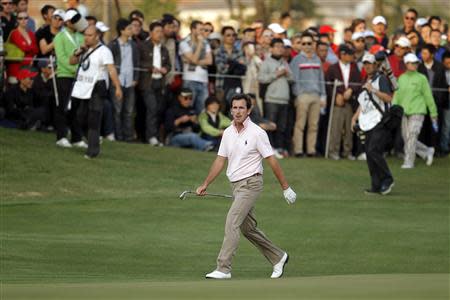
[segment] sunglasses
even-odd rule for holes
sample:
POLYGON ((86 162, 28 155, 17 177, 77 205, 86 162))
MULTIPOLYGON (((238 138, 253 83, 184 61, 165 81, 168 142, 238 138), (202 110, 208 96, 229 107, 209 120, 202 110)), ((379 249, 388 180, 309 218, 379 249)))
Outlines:
POLYGON ((185 100, 192 100, 192 96, 182 96, 182 99, 185 100))
POLYGON ((310 42, 302 42, 301 45, 304 46, 310 46, 314 43, 310 42))
POLYGON ((355 42, 364 42, 366 41, 362 38, 355 40, 355 42))
POLYGON ((26 20, 30 17, 26 16, 28 17, 17 17, 18 20, 26 20))
POLYGON ((12 2, 1 2, 2 5, 12 5, 12 2))
POLYGON ((52 18, 58 21, 63 21, 63 19, 62 18, 58 16, 56 16, 52 17, 52 18))
POLYGON ((223 36, 228 37, 234 37, 237 35, 235 34, 226 34, 223 36))

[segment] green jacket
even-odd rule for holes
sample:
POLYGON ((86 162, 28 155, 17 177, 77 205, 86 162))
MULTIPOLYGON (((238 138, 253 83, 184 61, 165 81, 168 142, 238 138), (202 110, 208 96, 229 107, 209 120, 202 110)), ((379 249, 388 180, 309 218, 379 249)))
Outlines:
POLYGON ((56 70, 57 77, 68 78, 74 78, 79 64, 73 65, 69 63, 70 58, 73 54, 75 50, 79 48, 84 42, 84 36, 80 33, 76 32, 74 33, 66 32, 67 29, 64 29, 56 35, 54 39, 54 45, 56 56, 57 69, 56 70), (72 38, 72 40, 66 35, 69 34, 72 38))
POLYGON ((201 128, 202 133, 213 137, 218 137, 220 134, 220 130, 226 129, 231 123, 230 119, 226 117, 226 116, 219 112, 218 116, 217 116, 219 119, 219 123, 217 128, 210 124, 209 119, 209 115, 204 111, 200 113, 199 118, 199 124, 201 128))
POLYGON ((426 115, 427 113, 427 107, 431 117, 437 117, 437 110, 432 93, 432 92, 427 79, 424 75, 416 71, 408 71, 400 76, 398 82, 398 90, 394 93, 393 104, 400 105, 404 110, 405 115, 409 116, 417 114, 426 115))

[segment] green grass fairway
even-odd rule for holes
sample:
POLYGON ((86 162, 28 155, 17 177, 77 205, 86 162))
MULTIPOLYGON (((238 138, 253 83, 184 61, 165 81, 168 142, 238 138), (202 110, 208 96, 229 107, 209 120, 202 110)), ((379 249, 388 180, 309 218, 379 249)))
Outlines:
MULTIPOLYGON (((204 274, 214 269, 216 257, 222 243, 224 222, 230 203, 228 199, 188 197, 184 202, 177 198, 182 191, 197 188, 207 173, 215 154, 170 148, 154 148, 147 145, 103 142, 100 159, 85 160, 81 149, 62 149, 55 146, 54 135, 0 129, 0 299, 226 299, 440 299, 449 299, 449 158, 437 159, 431 168, 418 158, 415 170, 402 170, 398 159, 388 160, 397 182, 390 196, 365 196, 362 191, 370 185, 366 162, 355 161, 330 161, 322 159, 287 159, 280 161, 290 183, 299 195, 296 205, 287 206, 275 177, 267 169, 265 175, 265 190, 255 206, 260 228, 277 244, 287 251, 291 257, 283 280, 268 280, 272 268, 252 245, 243 238, 233 262, 232 280, 224 282, 205 281, 204 274)), ((230 187, 224 173, 210 187, 209 192, 230 193, 230 187)))

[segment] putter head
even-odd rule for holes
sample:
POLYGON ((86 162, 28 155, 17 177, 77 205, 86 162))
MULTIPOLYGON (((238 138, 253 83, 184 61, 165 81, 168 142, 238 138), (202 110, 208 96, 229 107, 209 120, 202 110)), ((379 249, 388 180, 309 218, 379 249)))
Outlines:
POLYGON ((179 198, 182 200, 186 200, 184 199, 186 198, 188 193, 190 192, 188 191, 184 191, 180 194, 179 198))

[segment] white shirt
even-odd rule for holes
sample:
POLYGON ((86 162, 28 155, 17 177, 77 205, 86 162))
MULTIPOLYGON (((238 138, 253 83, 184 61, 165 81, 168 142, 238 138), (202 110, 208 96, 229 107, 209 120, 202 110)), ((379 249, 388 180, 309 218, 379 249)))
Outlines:
MULTIPOLYGON (((183 80, 196 81, 206 83, 208 82, 208 73, 207 69, 200 66, 194 66, 189 64, 186 61, 183 65, 183 80)), ((187 41, 183 40, 180 44, 179 49, 180 56, 187 53, 193 53, 193 50, 187 41)), ((205 53, 207 54, 211 52, 210 46, 206 42, 205 46, 205 53)))
POLYGON ((224 132, 219 149, 218 155, 228 159, 228 164, 226 174, 231 182, 235 182, 249 177, 257 173, 262 174, 263 170, 262 159, 273 155, 274 153, 267 134, 264 130, 254 123, 248 117, 244 122, 244 127, 241 132, 238 132, 233 122, 224 132))
MULTIPOLYGON (((358 118, 358 122, 360 127, 363 131, 368 131, 374 128, 382 119, 382 115, 376 107, 375 107, 370 99, 368 94, 366 90, 363 90, 358 97, 358 101, 361 107, 361 111, 358 118)), ((385 105, 383 101, 379 98, 372 92, 373 98, 383 111, 385 110, 385 105)), ((379 76, 375 80, 371 82, 373 89, 380 90, 379 80, 380 78, 379 76)))
MULTIPOLYGON (((153 47, 153 67, 160 69, 161 69, 162 65, 161 52, 161 43, 157 45, 155 44, 153 47)), ((152 78, 155 79, 160 79, 162 78, 162 74, 158 73, 152 73, 152 78)))
POLYGON ((77 77, 72 92, 72 96, 81 99, 90 99, 94 87, 97 82, 104 80, 109 86, 109 75, 107 65, 113 65, 114 62, 112 53, 109 48, 102 44, 98 49, 96 49, 85 61, 84 58, 96 48, 90 48, 81 58, 82 63, 80 65, 77 77))
POLYGON ((346 88, 348 88, 349 84, 350 71, 351 65, 350 63, 346 64, 344 64, 340 61, 339 60, 339 65, 341 70, 344 82, 345 89, 346 88))

